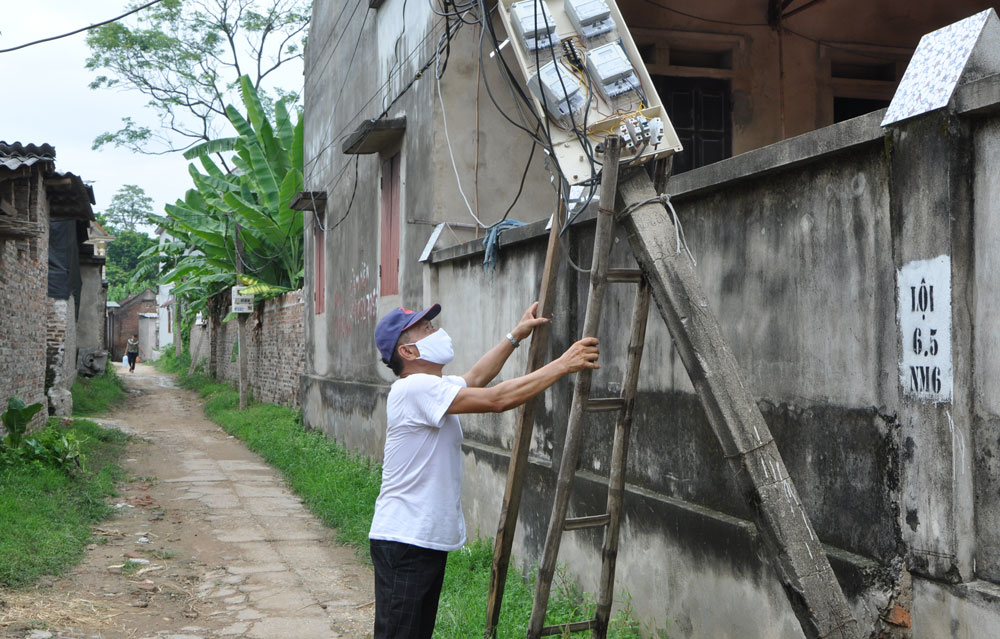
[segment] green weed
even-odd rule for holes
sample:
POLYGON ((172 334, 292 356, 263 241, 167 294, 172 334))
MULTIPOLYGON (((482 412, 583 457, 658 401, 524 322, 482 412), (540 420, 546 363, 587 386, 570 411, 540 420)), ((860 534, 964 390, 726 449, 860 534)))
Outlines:
POLYGON ((152 363, 157 370, 164 372, 184 375, 190 367, 190 355, 185 349, 180 357, 177 357, 173 349, 168 348, 161 354, 159 358, 152 363))
POLYGON ((109 516, 112 510, 106 505, 107 497, 113 495, 115 482, 123 476, 123 471, 115 462, 123 451, 127 436, 117 431, 111 431, 87 420, 77 419, 68 426, 61 425, 58 419, 50 419, 46 429, 55 429, 79 442, 81 455, 87 459, 84 471, 68 474, 63 469, 36 463, 15 463, 0 469, 0 530, 5 531, 0 537, 0 586, 27 587, 44 575, 58 575, 78 562, 91 538, 90 525, 109 516))
POLYGON ((123 402, 127 395, 124 385, 116 373, 114 367, 109 363, 104 373, 90 378, 79 375, 71 388, 74 415, 91 416, 105 413, 123 402))

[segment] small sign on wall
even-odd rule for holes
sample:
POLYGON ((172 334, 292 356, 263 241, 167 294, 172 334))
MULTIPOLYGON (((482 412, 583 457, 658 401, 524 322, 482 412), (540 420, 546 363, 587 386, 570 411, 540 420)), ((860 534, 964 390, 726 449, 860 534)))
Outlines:
POLYGON ((905 396, 941 403, 951 402, 953 386, 951 335, 951 265, 949 256, 943 255, 932 259, 913 261, 903 266, 898 273, 898 322, 901 333, 900 381, 905 396))
POLYGON ((253 295, 244 295, 241 290, 248 287, 238 286, 234 286, 231 290, 231 312, 239 314, 253 313, 254 300, 253 295))

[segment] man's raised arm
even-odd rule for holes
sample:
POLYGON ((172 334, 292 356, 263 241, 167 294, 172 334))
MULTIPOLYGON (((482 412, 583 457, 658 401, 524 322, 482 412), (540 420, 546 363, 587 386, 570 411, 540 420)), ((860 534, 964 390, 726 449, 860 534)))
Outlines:
MULTIPOLYGON (((509 340, 505 338, 480 359, 469 371, 462 375, 468 387, 473 388, 486 386, 497 376, 508 358, 513 352, 515 345, 509 340)), ((521 341, 530 336, 535 327, 548 323, 550 319, 537 317, 538 302, 536 301, 526 310, 518 324, 510 333, 516 340, 521 341)))
POLYGON ((526 375, 499 383, 495 386, 487 388, 469 387, 459 391, 448 410, 448 414, 502 412, 519 406, 540 393, 564 376, 586 368, 593 369, 601 368, 597 361, 599 354, 597 338, 589 337, 580 340, 572 345, 562 356, 541 368, 526 375))

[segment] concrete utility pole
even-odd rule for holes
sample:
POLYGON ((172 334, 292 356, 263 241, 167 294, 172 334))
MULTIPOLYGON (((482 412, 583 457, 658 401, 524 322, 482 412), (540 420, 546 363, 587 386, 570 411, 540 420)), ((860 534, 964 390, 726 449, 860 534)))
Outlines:
MULTIPOLYGON (((241 313, 237 315, 238 325, 238 358, 239 380, 239 410, 246 410, 248 402, 248 370, 246 330, 247 313, 241 313)), ((237 221, 234 235, 236 254, 236 266, 237 274, 243 274, 243 248, 240 236, 240 227, 237 221)))
POLYGON ((644 171, 619 183, 617 211, 635 210, 621 219, 635 256, 649 284, 653 298, 665 322, 717 438, 735 476, 740 492, 749 506, 758 531, 806 637, 810 639, 832 638, 857 639, 860 634, 839 584, 831 568, 824 549, 810 523, 776 445, 702 291, 690 259, 677 248, 676 229, 644 171))

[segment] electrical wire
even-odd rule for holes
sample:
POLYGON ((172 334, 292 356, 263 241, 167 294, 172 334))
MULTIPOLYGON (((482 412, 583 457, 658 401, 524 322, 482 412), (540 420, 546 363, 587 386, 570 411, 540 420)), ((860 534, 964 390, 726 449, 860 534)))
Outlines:
MULTIPOLYGON (((456 179, 457 188, 470 215, 476 222, 480 228, 487 228, 473 210, 464 192, 461 182, 450 139, 445 106, 442 95, 440 79, 443 72, 437 64, 435 71, 436 90, 441 109, 443 126, 447 146, 449 155, 456 179)), ((440 46, 437 51, 440 55, 440 46)))
POLYGON ((347 208, 345 212, 339 220, 329 229, 331 232, 347 219, 351 211, 357 190, 358 180, 358 167, 360 155, 355 155, 355 167, 354 184, 347 208))
POLYGON ((646 2, 670 12, 700 21, 731 26, 752 27, 771 27, 767 22, 757 23, 742 23, 738 22, 714 19, 699 16, 670 7, 655 0, 643 0, 646 2))
POLYGON ((5 49, 0 49, 0 54, 15 51, 36 45, 64 38, 108 24, 116 22, 138 12, 161 2, 163 0, 153 0, 143 5, 142 5, 116 17, 83 27, 70 32, 33 41, 5 49))

